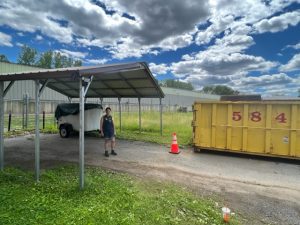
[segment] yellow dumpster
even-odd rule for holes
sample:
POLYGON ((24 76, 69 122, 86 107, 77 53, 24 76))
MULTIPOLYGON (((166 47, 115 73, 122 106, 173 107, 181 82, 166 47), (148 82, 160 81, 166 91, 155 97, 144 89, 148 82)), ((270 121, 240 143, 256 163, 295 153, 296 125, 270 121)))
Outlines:
POLYGON ((193 106, 193 119, 192 123, 193 129, 193 142, 195 149, 207 149, 225 151, 281 157, 296 158, 300 159, 300 102, 294 101, 245 101, 243 102, 195 102, 193 106))

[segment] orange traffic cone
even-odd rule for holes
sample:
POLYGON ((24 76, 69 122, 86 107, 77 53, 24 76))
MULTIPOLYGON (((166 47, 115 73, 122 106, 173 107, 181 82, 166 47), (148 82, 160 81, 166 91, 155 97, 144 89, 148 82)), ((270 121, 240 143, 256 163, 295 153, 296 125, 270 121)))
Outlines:
POLYGON ((172 142, 170 153, 174 154, 178 154, 180 153, 177 141, 177 138, 176 133, 173 133, 173 137, 172 142))

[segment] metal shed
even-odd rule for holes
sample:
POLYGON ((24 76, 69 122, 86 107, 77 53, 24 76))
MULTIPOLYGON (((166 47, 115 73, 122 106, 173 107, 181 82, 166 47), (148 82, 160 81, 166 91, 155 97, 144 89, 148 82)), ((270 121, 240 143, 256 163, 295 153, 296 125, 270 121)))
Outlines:
MULTIPOLYGON (((84 103, 86 98, 101 98, 101 102, 104 97, 118 97, 120 106, 120 101, 122 97, 131 98, 138 98, 140 103, 140 98, 159 98, 161 106, 161 100, 164 96, 164 94, 154 78, 146 63, 142 62, 137 62, 133 63, 114 64, 98 66, 82 67, 74 67, 58 69, 46 69, 24 72, 4 74, 0 76, 0 169, 3 170, 4 164, 4 97, 8 91, 13 85, 15 81, 24 80, 35 80, 35 171, 36 181, 39 181, 40 171, 40 154, 39 121, 39 107, 40 97, 46 86, 70 98, 80 98, 80 121, 79 144, 80 189, 84 187, 84 131, 83 127, 84 123, 84 103), (4 82, 9 82, 9 83, 4 90, 4 82)), ((162 115, 160 120, 161 132, 162 130, 162 115)), ((162 106, 159 111, 162 112, 162 106)))

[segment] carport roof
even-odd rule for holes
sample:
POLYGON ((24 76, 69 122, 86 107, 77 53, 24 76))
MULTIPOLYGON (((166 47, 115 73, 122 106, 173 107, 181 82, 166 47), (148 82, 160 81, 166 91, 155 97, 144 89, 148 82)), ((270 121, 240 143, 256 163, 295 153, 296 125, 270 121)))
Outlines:
POLYGON ((134 97, 147 98, 151 97, 158 98, 163 98, 164 94, 152 74, 145 62, 136 62, 132 63, 112 64, 97 66, 74 67, 55 69, 45 69, 15 73, 0 74, 0 81, 38 80, 43 84, 43 83, 47 82, 47 87, 52 89, 71 98, 79 98, 79 81, 80 77, 89 78, 93 75, 93 80, 90 85, 86 96, 91 98, 108 97, 116 97, 120 98, 125 97, 134 97))

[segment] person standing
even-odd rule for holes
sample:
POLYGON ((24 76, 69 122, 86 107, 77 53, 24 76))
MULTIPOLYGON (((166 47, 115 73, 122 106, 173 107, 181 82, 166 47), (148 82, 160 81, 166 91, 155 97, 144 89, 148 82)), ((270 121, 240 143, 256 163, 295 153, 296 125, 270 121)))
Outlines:
POLYGON ((105 150, 105 156, 108 157, 109 157, 108 148, 110 142, 111 150, 111 155, 117 155, 117 154, 114 149, 115 147, 115 129, 113 119, 111 115, 111 108, 109 107, 108 106, 105 110, 106 114, 103 116, 102 117, 100 122, 101 136, 103 136, 105 138, 105 142, 104 146, 105 150))

